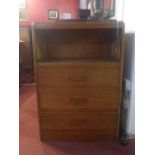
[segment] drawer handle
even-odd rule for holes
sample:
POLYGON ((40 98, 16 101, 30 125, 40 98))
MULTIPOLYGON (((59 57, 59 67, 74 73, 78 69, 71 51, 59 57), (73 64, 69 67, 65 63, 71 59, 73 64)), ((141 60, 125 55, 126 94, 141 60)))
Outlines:
POLYGON ((81 120, 83 119, 79 120, 71 120, 71 124, 75 126, 83 126, 87 124, 88 123, 87 120, 81 120))
POLYGON ((88 100, 85 98, 71 98, 70 101, 71 103, 78 104, 83 104, 88 103, 88 100))
POLYGON ((67 79, 73 82, 86 81, 88 80, 88 77, 86 76, 71 76, 67 79))

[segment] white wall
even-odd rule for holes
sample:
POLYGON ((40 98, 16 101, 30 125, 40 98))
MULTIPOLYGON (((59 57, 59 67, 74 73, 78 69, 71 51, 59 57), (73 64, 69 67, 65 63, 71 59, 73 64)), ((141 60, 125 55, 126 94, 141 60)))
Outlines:
POLYGON ((130 66, 130 70, 128 71, 130 76, 129 79, 130 77, 131 83, 131 94, 130 99, 128 112, 127 129, 127 133, 130 137, 131 136, 135 135, 135 34, 133 33, 127 33, 130 34, 130 37, 127 37, 126 44, 128 44, 126 51, 131 56, 125 59, 131 59, 129 64, 126 64, 130 66))
POLYGON ((128 113, 127 128, 127 134, 131 136, 135 135, 135 72, 134 74, 135 70, 134 68, 135 66, 134 58, 135 60, 134 53, 134 47, 134 36, 135 38, 134 32, 135 28, 134 27, 135 10, 134 6, 134 0, 116 0, 116 13, 115 17, 117 20, 121 20, 125 22, 125 31, 127 36, 126 36, 125 59, 125 63, 124 65, 125 69, 124 78, 125 78, 129 79, 131 82, 131 95, 130 100, 128 113))
MULTIPOLYGON (((130 52, 132 53, 131 60, 131 64, 127 64, 130 65, 131 65, 130 76, 131 74, 131 96, 129 105, 128 116, 127 129, 127 133, 130 137, 131 136, 135 135, 135 55, 134 57, 135 53, 135 34, 134 36, 130 38, 129 43, 128 52, 130 52)), ((134 21, 135 15, 134 0, 124 0, 124 12, 123 19, 125 23, 125 31, 129 33, 130 32, 134 32, 134 21)))
POLYGON ((132 30, 132 33, 135 29, 135 23, 133 22, 135 18, 135 1, 133 0, 116 0, 116 4, 115 9, 116 9, 115 18, 118 20, 123 20, 125 23, 125 31, 127 32, 131 32, 132 30))
POLYGON ((127 120, 127 133, 129 136, 133 136, 135 133, 135 78, 134 80, 135 74, 135 68, 134 70, 135 64, 135 60, 134 62, 135 54, 135 33, 133 32, 126 32, 125 35, 125 46, 124 61, 123 78, 131 81, 131 88, 130 95, 131 93, 129 100, 129 105, 127 115, 128 115, 127 120))
POLYGON ((132 74, 131 83, 131 95, 129 108, 128 113, 127 131, 128 135, 131 136, 135 135, 135 68, 134 70, 135 65, 133 63, 133 72, 130 74, 132 74))

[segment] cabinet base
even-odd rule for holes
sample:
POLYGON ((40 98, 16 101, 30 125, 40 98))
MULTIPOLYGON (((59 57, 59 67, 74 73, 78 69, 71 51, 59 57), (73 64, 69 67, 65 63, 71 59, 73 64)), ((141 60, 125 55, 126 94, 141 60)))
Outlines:
POLYGON ((108 140, 116 140, 118 139, 116 135, 116 134, 112 133, 114 134, 107 133, 109 134, 102 132, 104 131, 98 130, 92 131, 92 130, 76 131, 70 130, 72 131, 66 131, 62 130, 64 131, 58 130, 60 131, 50 130, 42 130, 40 135, 41 141, 64 141, 62 140, 67 141, 90 141, 94 140, 92 141, 108 140))

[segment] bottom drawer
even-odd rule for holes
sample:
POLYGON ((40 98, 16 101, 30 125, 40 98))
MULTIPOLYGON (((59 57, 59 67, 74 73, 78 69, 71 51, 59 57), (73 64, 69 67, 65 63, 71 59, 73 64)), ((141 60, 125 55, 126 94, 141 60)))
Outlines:
POLYGON ((42 130, 103 130, 103 132, 114 133, 114 132, 116 133, 118 121, 118 113, 116 112, 51 112, 47 112, 45 113, 40 113, 40 125, 42 130))

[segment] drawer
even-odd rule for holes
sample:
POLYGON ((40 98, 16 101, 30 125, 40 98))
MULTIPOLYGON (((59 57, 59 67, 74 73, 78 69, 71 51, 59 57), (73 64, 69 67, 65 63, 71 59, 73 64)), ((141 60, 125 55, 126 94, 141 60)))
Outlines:
POLYGON ((45 113, 40 113, 40 117, 41 129, 46 130, 104 130, 105 132, 109 130, 116 131, 118 118, 118 113, 114 112, 50 112, 52 113, 47 112, 45 113))
POLYGON ((120 76, 119 69, 38 69, 37 74, 37 83, 39 86, 40 87, 74 87, 119 87, 120 83, 120 76))
POLYGON ((61 111, 59 110, 64 111, 94 111, 98 110, 107 111, 117 111, 119 108, 119 95, 120 91, 116 88, 102 89, 104 88, 76 88, 78 89, 70 88, 40 88, 38 89, 39 95, 38 93, 40 109, 42 111, 56 111, 54 110, 61 111))

